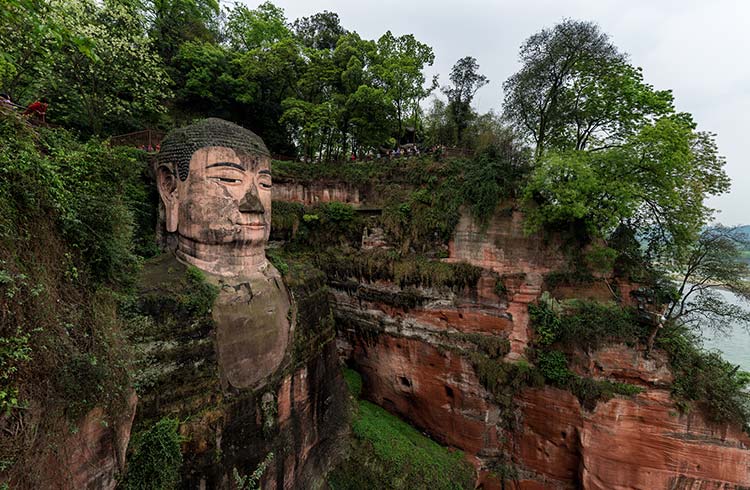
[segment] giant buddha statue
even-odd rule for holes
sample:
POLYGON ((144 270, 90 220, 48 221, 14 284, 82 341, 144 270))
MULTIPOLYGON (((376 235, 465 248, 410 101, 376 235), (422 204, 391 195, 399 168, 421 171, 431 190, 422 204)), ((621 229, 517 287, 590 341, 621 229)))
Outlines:
POLYGON ((220 293, 213 308, 219 367, 223 385, 235 388, 252 388, 278 368, 284 357, 290 335, 289 296, 278 272, 266 259, 265 250, 271 223, 271 186, 270 155, 261 138, 249 130, 220 119, 210 118, 169 133, 162 143, 156 170, 158 190, 164 205, 166 232, 176 234, 176 259, 204 271, 209 281, 220 287, 220 293))

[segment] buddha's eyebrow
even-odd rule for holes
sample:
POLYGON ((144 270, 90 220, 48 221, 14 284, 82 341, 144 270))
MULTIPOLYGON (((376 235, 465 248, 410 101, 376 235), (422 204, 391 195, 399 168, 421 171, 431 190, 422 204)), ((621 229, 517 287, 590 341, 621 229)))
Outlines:
POLYGON ((206 169, 209 169, 215 167, 219 167, 223 166, 235 168, 240 170, 244 172, 245 170, 240 164, 232 162, 216 162, 218 163, 214 163, 207 166, 206 169))
POLYGON ((262 170, 257 173, 261 174, 265 174, 270 176, 271 174, 272 173, 268 170, 262 170))

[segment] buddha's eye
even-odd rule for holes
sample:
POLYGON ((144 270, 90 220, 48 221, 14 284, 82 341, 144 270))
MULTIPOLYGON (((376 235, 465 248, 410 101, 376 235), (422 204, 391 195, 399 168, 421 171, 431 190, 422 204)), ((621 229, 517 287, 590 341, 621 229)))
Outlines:
POLYGON ((240 183, 241 179, 232 178, 228 177, 211 177, 212 180, 224 183, 233 184, 240 183))
POLYGON ((258 180, 258 186, 263 189, 267 189, 265 190, 271 189, 272 185, 271 176, 265 173, 263 173, 259 175, 258 180))

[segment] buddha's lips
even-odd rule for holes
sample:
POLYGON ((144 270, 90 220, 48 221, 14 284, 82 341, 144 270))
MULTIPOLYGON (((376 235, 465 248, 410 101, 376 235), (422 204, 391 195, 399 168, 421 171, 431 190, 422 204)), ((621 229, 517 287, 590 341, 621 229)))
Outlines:
POLYGON ((240 223, 239 225, 246 228, 255 229, 262 229, 266 227, 265 223, 261 222, 254 222, 252 223, 240 223))

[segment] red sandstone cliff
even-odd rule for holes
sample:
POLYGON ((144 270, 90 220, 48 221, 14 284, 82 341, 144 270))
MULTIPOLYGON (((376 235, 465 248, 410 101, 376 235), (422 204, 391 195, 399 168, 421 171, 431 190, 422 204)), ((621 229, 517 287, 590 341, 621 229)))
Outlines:
MULTIPOLYGON (((641 385, 645 390, 634 397, 616 397, 587 411, 571 393, 551 387, 523 388, 512 411, 503 410, 483 386, 463 352, 468 348, 460 334, 508 335, 512 348, 505 360, 520 360, 531 336, 527 306, 541 295, 544 274, 565 266, 557 241, 524 236, 520 215, 514 211, 496 217, 484 233, 466 217, 462 218, 451 243, 449 261, 465 260, 486 270, 475 291, 458 294, 445 290, 421 289, 422 305, 408 310, 373 298, 397 295, 400 289, 391 283, 363 284, 355 291, 335 290, 340 352, 364 375, 364 392, 376 403, 404 417, 445 444, 457 447, 474 456, 479 468, 496 469, 499 463, 513 469, 507 485, 524 489, 588 488, 593 489, 750 489, 750 438, 737 427, 708 423, 700 407, 688 414, 680 414, 669 394, 671 376, 664 354, 657 352, 648 360, 633 348, 618 344, 606 346, 592 353, 577 353, 574 369, 581 374, 641 385), (496 296, 489 274, 494 272, 504 278, 508 298, 496 296)), ((602 281, 584 290, 557 291, 562 295, 587 295, 606 298, 609 290, 602 281)), ((501 488, 501 481, 482 470, 479 483, 485 488, 501 488)))

